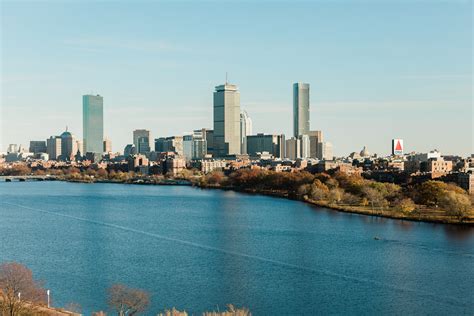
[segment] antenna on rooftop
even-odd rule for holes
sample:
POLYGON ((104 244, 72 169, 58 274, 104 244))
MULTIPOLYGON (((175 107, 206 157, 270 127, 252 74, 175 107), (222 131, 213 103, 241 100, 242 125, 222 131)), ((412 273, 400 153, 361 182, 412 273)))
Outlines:
POLYGON ((228 72, 226 72, 226 78, 225 83, 227 86, 228 82, 228 72))

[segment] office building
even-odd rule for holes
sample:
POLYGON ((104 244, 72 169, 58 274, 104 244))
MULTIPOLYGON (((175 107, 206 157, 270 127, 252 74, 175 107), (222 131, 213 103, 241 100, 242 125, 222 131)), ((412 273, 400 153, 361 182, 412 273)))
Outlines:
POLYGON ((215 87, 214 98, 214 157, 224 157, 228 155, 237 155, 241 153, 240 113, 240 93, 236 85, 226 83, 215 87))
POLYGON ((103 153, 103 142, 104 138, 103 123, 103 97, 99 95, 83 95, 83 150, 86 154, 87 152, 96 153, 103 153))
POLYGON ((164 148, 166 140, 166 138, 164 137, 159 137, 161 138, 156 138, 154 141, 154 151, 158 153, 163 152, 165 152, 164 148))
POLYGON ((323 136, 322 131, 309 131, 308 133, 310 144, 310 153, 309 157, 312 158, 317 158, 318 156, 317 149, 318 151, 318 143, 323 142, 323 136))
POLYGON ((49 159, 54 160, 58 160, 61 155, 62 144, 61 143, 61 137, 59 136, 51 136, 51 137, 47 139, 47 153, 49 157, 49 159))
POLYGON ((293 83, 293 121, 294 137, 297 137, 301 135, 306 135, 309 133, 310 125, 310 119, 309 108, 310 104, 309 93, 309 84, 305 83, 293 83))
POLYGON ((258 152, 259 153, 267 152, 275 158, 284 158, 285 154, 285 135, 267 134, 260 133, 256 135, 251 135, 247 136, 247 154, 251 157, 256 157, 258 152))
POLYGON ((103 142, 103 152, 106 153, 111 153, 112 151, 112 143, 110 139, 106 138, 105 138, 103 142))
POLYGON ((205 138, 206 136, 206 132, 205 128, 200 130, 196 130, 191 134, 183 136, 183 154, 186 161, 189 161, 195 159, 202 159, 207 153, 207 143, 205 138))
POLYGON ((205 129, 206 140, 207 146, 207 150, 206 148, 207 154, 215 155, 214 154, 214 132, 213 130, 205 129))
POLYGON ((329 142, 321 142, 319 143, 318 144, 318 154, 317 158, 321 160, 333 160, 333 147, 331 143, 329 142))
POLYGON ((133 131, 133 143, 136 149, 138 154, 142 154, 146 153, 150 151, 150 131, 145 129, 138 129, 133 131), (139 141, 140 138, 142 138, 142 143, 140 148, 139 141), (146 141, 148 141, 148 144, 146 144, 146 141))
POLYGON ((158 152, 173 152, 180 156, 184 155, 183 142, 183 136, 172 136, 168 137, 162 137, 155 139, 155 151, 158 152))
POLYGON ((247 154, 247 144, 246 137, 250 135, 252 135, 252 121, 247 112, 246 111, 242 111, 240 115, 240 123, 241 143, 241 153, 243 154, 247 154))
POLYGON ((300 141, 300 145, 301 151, 300 157, 304 159, 310 158, 310 139, 308 135, 303 134, 298 137, 300 141))
POLYGON ((145 136, 141 136, 143 137, 138 137, 138 141, 137 146, 138 144, 137 151, 138 153, 148 155, 150 152, 151 151, 150 146, 150 142, 149 137, 145 136))
POLYGON ((60 135, 61 139, 61 154, 60 159, 66 161, 71 161, 76 153, 76 141, 74 135, 67 130, 67 127, 65 132, 64 132, 60 135))
POLYGON ((286 141, 286 155, 285 153, 286 158, 287 158, 291 160, 295 160, 299 158, 301 158, 301 142, 299 138, 298 138, 293 137, 287 140, 286 141))
POLYGON ((46 141, 30 141, 29 152, 36 154, 39 153, 45 153, 47 152, 47 148, 46 141))
POLYGON ((16 144, 9 144, 8 148, 7 149, 7 153, 14 153, 18 152, 18 145, 16 144))

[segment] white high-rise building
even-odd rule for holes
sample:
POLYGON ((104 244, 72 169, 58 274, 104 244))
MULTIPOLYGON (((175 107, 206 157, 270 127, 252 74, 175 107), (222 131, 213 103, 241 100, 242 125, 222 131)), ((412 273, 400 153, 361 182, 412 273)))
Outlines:
POLYGON ((18 152, 18 145, 16 144, 9 144, 7 151, 9 153, 14 153, 18 152))
POLYGON ((240 120, 240 93, 236 85, 226 83, 215 87, 214 98, 214 157, 223 157, 229 155, 241 154, 241 143, 240 120))
POLYGON ((287 140, 286 141, 286 158, 290 159, 291 160, 296 160, 297 158, 301 158, 301 142, 299 138, 298 138, 293 137, 287 140))
POLYGON ((317 158, 321 160, 333 160, 333 147, 331 143, 329 142, 321 142, 319 143, 318 144, 318 156, 317 158))
POLYGON ((242 111, 240 115, 240 121, 241 141, 241 153, 243 154, 247 154, 247 136, 253 135, 252 134, 252 121, 251 119, 246 111, 242 111))
POLYGON ((102 153, 103 151, 104 130, 103 129, 103 97, 99 95, 83 95, 83 146, 84 154, 89 152, 92 153, 102 153))
POLYGON ((307 135, 310 129, 310 125, 309 102, 310 102, 309 95, 309 90, 310 86, 306 83, 293 83, 293 123, 294 137, 297 137, 301 135, 307 135))
POLYGON ((310 139, 308 135, 300 135, 299 138, 300 142, 301 152, 300 157, 304 159, 310 158, 310 139))

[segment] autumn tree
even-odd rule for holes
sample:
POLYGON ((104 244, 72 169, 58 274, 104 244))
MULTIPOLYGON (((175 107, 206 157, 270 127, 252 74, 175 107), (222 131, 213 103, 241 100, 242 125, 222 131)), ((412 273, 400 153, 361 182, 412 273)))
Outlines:
POLYGON ((375 207, 382 207, 384 206, 388 203, 385 199, 383 194, 378 190, 374 188, 369 186, 370 187, 364 187, 362 191, 364 196, 369 204, 371 205, 372 209, 375 207))
POLYGON ((117 312, 118 316, 129 316, 136 315, 143 312, 147 309, 150 302, 150 297, 148 293, 140 289, 130 288, 124 285, 120 284, 114 284, 109 288, 108 293, 108 304, 110 308, 117 312))
POLYGON ((318 179, 315 179, 311 185, 310 191, 310 195, 311 199, 316 200, 322 200, 326 199, 329 193, 329 188, 323 183, 318 179))
POLYGON ((2 315, 7 315, 14 316, 23 314, 27 312, 31 312, 40 304, 46 304, 47 299, 46 292, 38 281, 33 278, 32 271, 23 265, 14 262, 0 264, 0 308, 2 312, 2 315))
POLYGON ((439 200, 440 207, 446 211, 448 215, 452 215, 457 217, 460 219, 467 215, 469 211, 470 211, 472 207, 471 202, 467 194, 463 193, 458 193, 454 191, 447 191, 439 200))
POLYGON ((416 208, 416 205, 412 199, 408 198, 401 198, 403 199, 399 199, 394 202, 394 207, 399 210, 403 213, 409 213, 413 212, 416 208))
POLYGON ((107 170, 103 168, 99 168, 97 171, 96 176, 103 179, 108 178, 108 174, 107 170))
POLYGON ((212 311, 214 312, 205 312, 204 311, 203 316, 250 316, 252 315, 248 308, 239 308, 232 306, 234 305, 229 304, 226 311, 218 312, 212 311))

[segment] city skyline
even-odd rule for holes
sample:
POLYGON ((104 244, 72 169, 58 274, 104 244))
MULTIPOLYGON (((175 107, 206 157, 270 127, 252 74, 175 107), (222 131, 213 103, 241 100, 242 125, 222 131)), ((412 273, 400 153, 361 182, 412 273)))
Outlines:
POLYGON ((469 155, 472 151, 472 60, 470 3, 461 1, 452 3, 437 2, 429 4, 394 1, 383 4, 356 2, 356 4, 298 3, 292 5, 277 3, 270 8, 262 4, 245 3, 232 7, 231 17, 245 16, 247 21, 220 18, 205 25, 196 24, 196 18, 208 18, 210 6, 219 12, 228 10, 230 3, 217 8, 210 3, 188 4, 189 10, 179 13, 184 4, 143 4, 151 11, 139 23, 131 24, 143 10, 121 3, 111 9, 101 4, 34 4, 2 2, 3 47, 2 52, 2 88, 1 151, 13 142, 27 147, 30 140, 45 139, 61 133, 66 125, 78 137, 83 134, 79 96, 93 90, 106 98, 104 135, 112 140, 114 151, 120 151, 131 142, 131 130, 148 128, 153 136, 181 135, 187 131, 204 127, 212 128, 212 92, 214 87, 224 81, 224 72, 229 71, 229 81, 238 85, 241 93, 241 109, 248 112, 253 121, 253 134, 259 133, 292 135, 292 83, 305 81, 311 85, 310 130, 321 130, 334 145, 335 156, 346 155, 365 146, 371 151, 384 155, 390 154, 390 139, 404 138, 406 151, 426 152, 435 148, 447 154, 469 155), (90 15, 96 21, 87 27, 76 28, 90 15), (265 27, 284 17, 289 20, 273 29, 265 27), (234 31, 233 44, 223 37, 229 29, 234 31), (165 25, 171 30, 169 36, 157 30, 165 25), (404 26, 399 25, 396 15, 404 15, 404 26), (57 18, 64 26, 64 31, 56 30, 57 18), (180 93, 180 86, 187 86, 186 94, 180 93), (306 48, 295 52, 292 45, 306 48), (200 43, 192 39, 199 34, 200 43), (56 19, 43 19, 46 14, 56 19), (258 44, 263 37, 265 46, 258 44), (188 18, 189 22, 177 25, 188 18), (116 25, 119 18, 123 25, 116 25))

